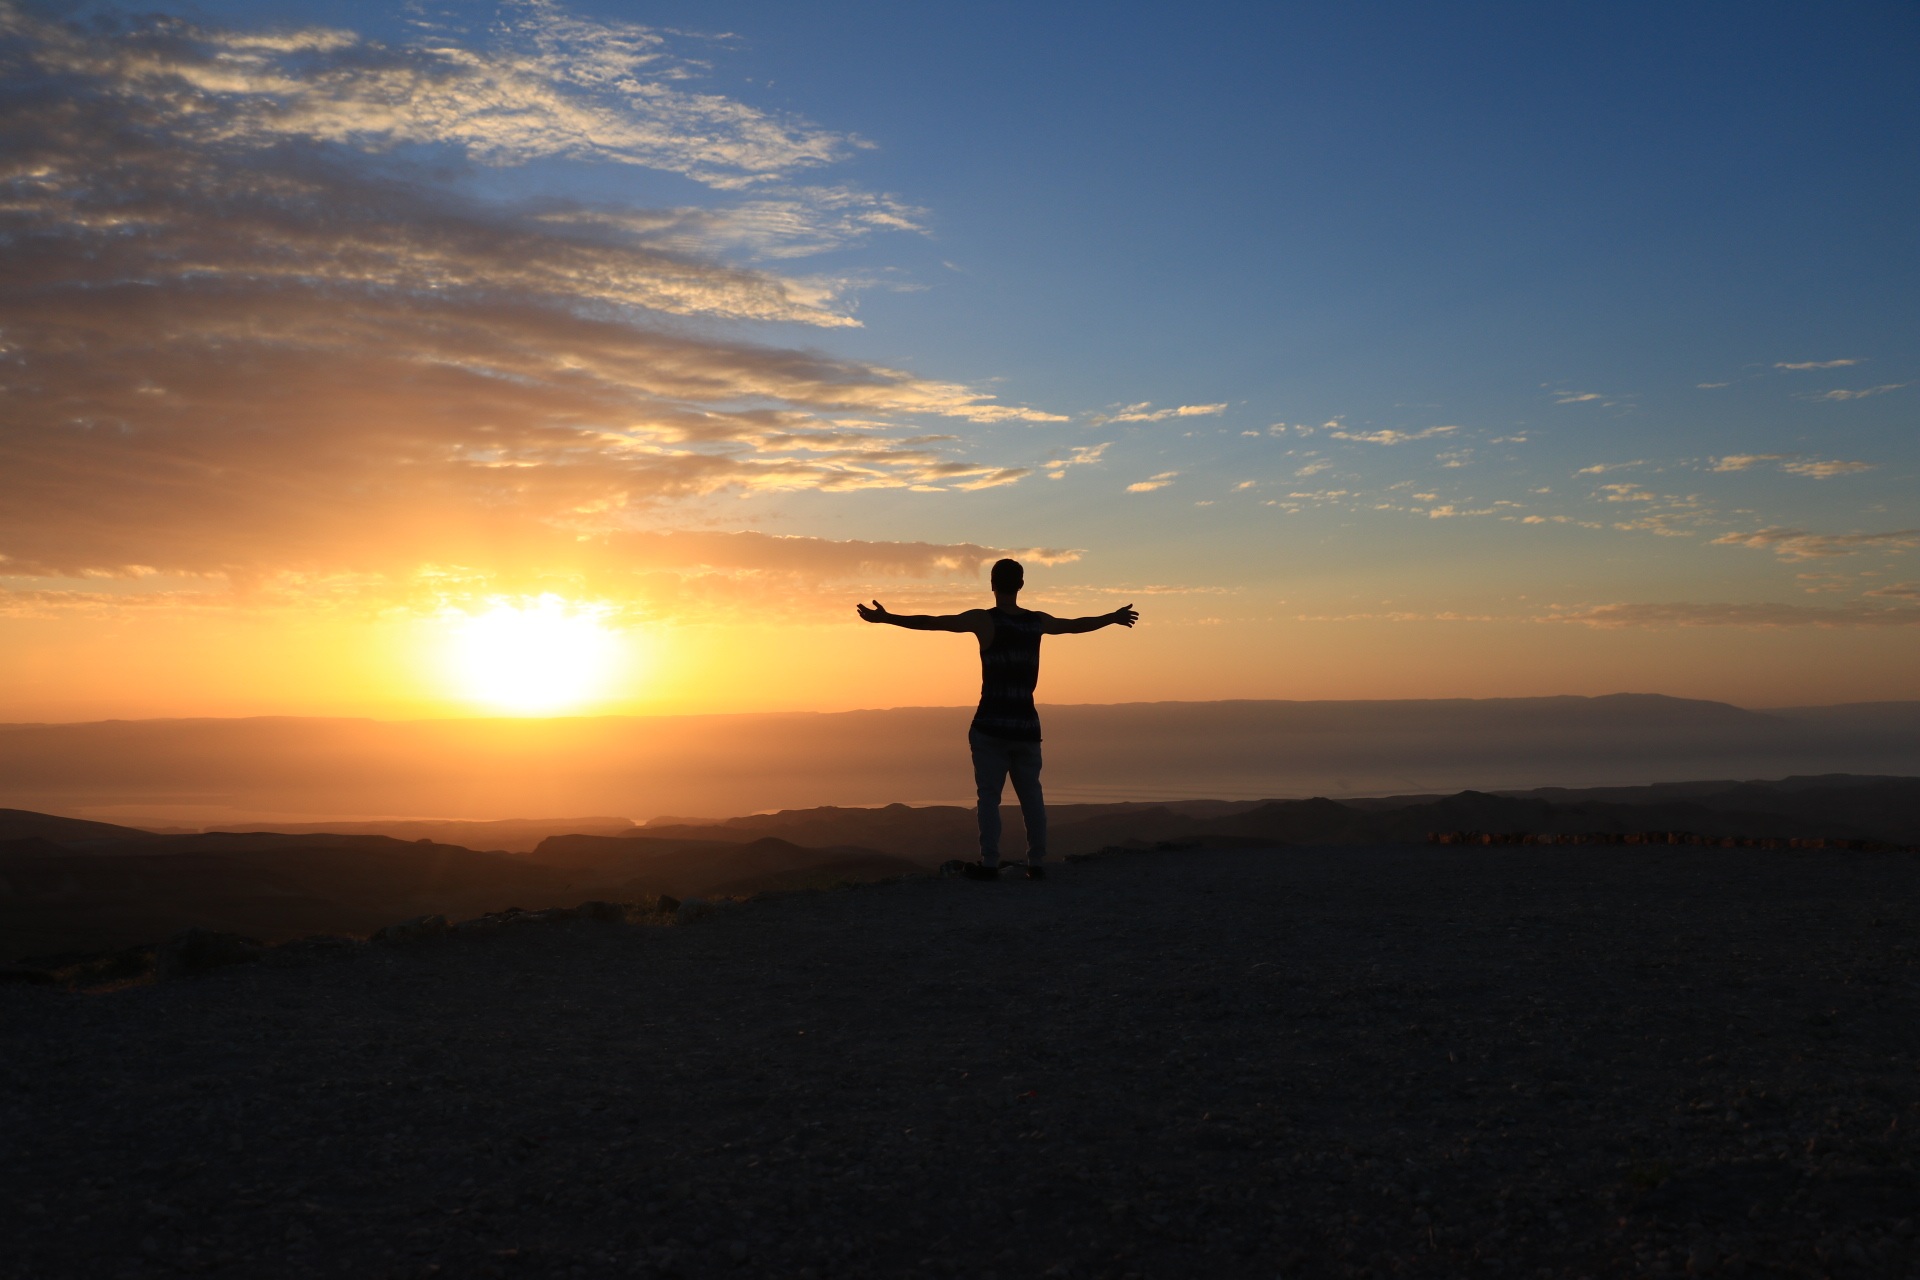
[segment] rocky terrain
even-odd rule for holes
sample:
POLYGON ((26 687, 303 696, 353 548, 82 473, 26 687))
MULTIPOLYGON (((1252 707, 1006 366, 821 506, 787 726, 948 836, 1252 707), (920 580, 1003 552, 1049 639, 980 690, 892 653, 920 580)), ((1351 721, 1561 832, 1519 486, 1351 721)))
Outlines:
POLYGON ((1062 866, 1046 881, 925 879, 760 899, 673 924, 534 918, 412 942, 295 945, 208 976, 93 990, 0 986, 0 1276, 1315 1276, 1910 1275, 1920 1268, 1915 1130, 1920 1116, 1920 862, 1910 855, 1685 848, 1349 846, 1112 854, 1062 866))

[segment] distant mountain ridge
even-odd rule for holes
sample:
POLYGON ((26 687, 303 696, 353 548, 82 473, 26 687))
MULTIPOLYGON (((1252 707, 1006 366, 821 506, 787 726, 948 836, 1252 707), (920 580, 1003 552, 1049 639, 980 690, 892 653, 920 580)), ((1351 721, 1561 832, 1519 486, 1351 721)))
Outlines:
MULTIPOLYGON (((141 807, 205 812, 198 825, 233 825, 219 810, 311 814, 310 823, 380 814, 478 822, 519 814, 725 814, 826 805, 873 806, 900 799, 961 801, 972 790, 964 746, 968 707, 755 715, 392 722, 286 718, 101 722, 63 725, 0 725, 0 805, 128 818, 141 807)), ((1049 794, 1061 801, 1346 796, 1654 783, 1799 774, 1920 775, 1920 701, 1752 711, 1723 703, 1650 694, 1591 697, 1312 702, 1261 700, 1044 706, 1049 794)))

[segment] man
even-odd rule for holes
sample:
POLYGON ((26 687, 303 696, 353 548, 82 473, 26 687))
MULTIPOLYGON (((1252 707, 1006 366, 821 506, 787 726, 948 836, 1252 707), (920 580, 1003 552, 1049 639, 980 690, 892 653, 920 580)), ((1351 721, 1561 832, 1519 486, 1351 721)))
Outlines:
POLYGON ((890 614, 878 601, 856 607, 862 620, 928 631, 969 632, 977 636, 982 664, 982 695, 968 734, 976 783, 981 860, 965 868, 968 877, 991 880, 999 877, 1000 803, 1006 778, 1011 775, 1028 838, 1028 879, 1044 879, 1046 820, 1039 775, 1041 768, 1041 728, 1032 696, 1038 680, 1040 639, 1045 635, 1080 634, 1116 624, 1131 628, 1140 615, 1129 605, 1100 616, 1064 620, 1018 606, 1017 596, 1024 584, 1023 566, 1013 559, 1001 559, 992 566, 990 578, 995 606, 946 616, 890 614))

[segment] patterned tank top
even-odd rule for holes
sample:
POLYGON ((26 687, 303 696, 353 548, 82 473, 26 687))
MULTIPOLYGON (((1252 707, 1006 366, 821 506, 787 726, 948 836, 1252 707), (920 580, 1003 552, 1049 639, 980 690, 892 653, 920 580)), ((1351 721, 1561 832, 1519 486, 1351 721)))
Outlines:
POLYGON ((1039 657, 1044 615, 1029 611, 1010 613, 997 608, 989 611, 994 622, 993 641, 981 652, 982 680, 980 700, 971 728, 1000 739, 1037 742, 1041 740, 1041 728, 1033 697, 1039 674, 1039 657))

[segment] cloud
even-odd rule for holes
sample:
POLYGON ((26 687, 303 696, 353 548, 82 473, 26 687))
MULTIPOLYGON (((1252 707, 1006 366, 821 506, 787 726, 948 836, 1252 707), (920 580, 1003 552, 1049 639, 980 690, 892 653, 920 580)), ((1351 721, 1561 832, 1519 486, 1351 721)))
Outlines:
POLYGON ((1780 460, 1788 456, 1779 454, 1750 454, 1748 455, 1729 455, 1715 460, 1712 470, 1716 472, 1735 472, 1747 470, 1759 463, 1780 460))
POLYGON ((1812 395, 1805 398, 1821 401, 1847 401, 1884 394, 1903 388, 1910 384, 1887 384, 1861 389, 1836 389, 1812 395))
MULTIPOLYGON (((1453 434, 1458 430, 1458 426, 1444 425, 1431 427, 1412 432, 1405 432, 1392 429, 1383 429, 1370 432, 1355 432, 1338 429, 1328 431, 1332 438, 1388 446, 1453 434)), ((1327 424, 1331 428, 1338 424, 1327 424)))
POLYGON ((1132 493, 1140 493, 1149 492, 1163 488, 1169 485, 1181 474, 1177 471, 1169 471, 1156 474, 1147 480, 1128 485, 1126 491, 1132 493))
POLYGON ((1704 382, 1696 384, 1696 389, 1721 389, 1726 388, 1732 385, 1730 382, 1704 382))
POLYGON ((841 540, 732 531, 654 531, 622 534, 612 544, 614 553, 630 570, 778 574, 813 582, 857 581, 873 577, 920 578, 976 576, 986 564, 1005 556, 1047 565, 1076 562, 1082 553, 1066 549, 989 547, 971 543, 943 544, 841 540))
POLYGON ((1111 422, 1154 422, 1186 417, 1216 415, 1224 412, 1229 407, 1227 403, 1185 405, 1169 408, 1153 409, 1150 402, 1140 402, 1122 407, 1112 414, 1091 416, 1088 420, 1091 425, 1100 425, 1111 422))
POLYGON ((1612 503, 1627 502, 1643 502, 1655 500, 1656 496, 1639 485, 1630 483, 1613 483, 1599 486, 1599 491, 1604 494, 1604 501, 1612 503))
POLYGON ((1869 590, 1863 593, 1867 597, 1906 599, 1920 602, 1920 582, 1901 582, 1869 590))
POLYGON ((1611 604, 1550 613, 1535 620, 1545 622, 1574 623, 1600 628, 1676 626, 1709 626, 1858 628, 1920 625, 1920 608, 1879 607, 1862 605, 1824 606, 1761 603, 1737 604, 1652 603, 1648 604, 1611 604))
POLYGON ((1112 442, 1104 442, 1093 445, 1072 447, 1063 455, 1056 455, 1042 465, 1041 469, 1046 471, 1050 479, 1063 479, 1068 468, 1101 464, 1106 451, 1111 447, 1112 442))
POLYGON ((1859 359, 1846 358, 1824 361, 1775 362, 1773 368, 1788 371, 1805 371, 1854 366, 1863 362, 1859 359))
POLYGON ((439 565, 403 584, 343 576, 319 581, 291 575, 261 582, 242 596, 211 586, 130 591, 119 583, 91 583, 81 588, 0 588, 0 616, 102 615, 311 608, 318 604, 376 602, 383 607, 404 606, 428 613, 553 591, 602 600, 624 621, 710 621, 776 611, 787 617, 843 611, 849 594, 908 591, 920 596, 975 590, 987 564, 1005 555, 1045 567, 1074 562, 1083 554, 1074 549, 841 540, 747 532, 670 530, 624 532, 576 548, 564 563, 548 547, 524 573, 505 573, 439 565))
POLYGON ((1800 460, 1784 462, 1780 469, 1791 474, 1822 479, 1874 470, 1875 464, 1856 461, 1838 460, 1800 460))
POLYGON ((1408 611, 1388 612, 1360 612, 1341 615, 1297 615, 1295 621, 1314 623, 1366 622, 1408 623, 1435 622, 1500 622, 1508 619, 1485 615, 1470 615, 1453 612, 1423 613, 1408 611))
POLYGON ((848 187, 784 186, 722 208, 683 207, 657 210, 641 210, 572 206, 543 211, 536 216, 544 223, 608 229, 660 251, 695 255, 737 247, 763 259, 790 259, 841 249, 880 231, 923 232, 928 212, 887 195, 862 192, 848 187))
POLYGON ((573 19, 548 3, 518 4, 493 45, 381 45, 341 31, 232 32, 160 17, 65 25, 0 2, 0 335, 0 570, 9 577, 160 572, 221 577, 244 588, 384 580, 399 590, 431 576, 578 574, 618 583, 608 541, 704 494, 881 488, 979 489, 1017 482, 1028 470, 970 456, 970 444, 925 425, 1066 420, 909 371, 725 335, 729 324, 769 321, 844 328, 843 281, 771 273, 718 256, 729 235, 772 256, 914 217, 905 205, 841 188, 792 186, 792 175, 858 151, 859 142, 689 87, 695 71, 646 28, 573 19), (714 215, 513 205, 472 195, 460 168, 556 157, 661 169, 751 197, 714 215))
POLYGON ((1698 517, 1687 513, 1666 512, 1644 515, 1631 520, 1615 522, 1612 526, 1616 530, 1630 532, 1644 532, 1666 537, 1694 537, 1697 530, 1686 526, 1698 523, 1698 517))
POLYGON ((1749 533, 1730 533, 1713 539, 1711 545, 1741 546, 1771 551, 1784 561, 1795 562, 1838 557, 1873 550, 1899 551, 1920 545, 1920 530, 1912 530, 1840 535, 1818 535, 1805 530, 1781 527, 1769 527, 1749 533))
POLYGON ((502 6, 493 41, 482 46, 437 36, 394 47, 339 30, 310 27, 269 35, 221 30, 169 18, 125 22, 103 39, 99 28, 42 23, 9 6, 5 29, 33 40, 40 67, 58 74, 113 82, 131 102, 178 117, 199 142, 263 146, 285 140, 332 142, 366 150, 416 143, 450 147, 487 164, 514 164, 557 158, 603 162, 677 173, 714 187, 735 188, 768 182, 844 159, 867 143, 691 87, 697 67, 676 57, 662 33, 636 24, 574 17, 550 0, 521 0, 502 6))
POLYGON ((1820 479, 1863 472, 1874 469, 1876 464, 1855 461, 1803 459, 1783 454, 1752 454, 1748 455, 1731 455, 1717 459, 1711 469, 1716 472, 1732 472, 1745 471, 1760 463, 1775 462, 1780 464, 1779 469, 1790 474, 1820 479))
POLYGON ((1577 470, 1574 475, 1595 475, 1602 474, 1615 470, 1634 468, 1649 465, 1646 460, 1634 460, 1627 462, 1608 464, 1595 464, 1577 470))
POLYGON ((1302 466, 1295 471, 1294 475, 1299 478, 1304 478, 1323 473, 1333 468, 1334 464, 1329 460, 1322 459, 1314 461, 1302 466))
POLYGON ((1557 391, 1553 393, 1556 404, 1571 404, 1604 401, 1605 397, 1601 393, 1587 392, 1557 391))

